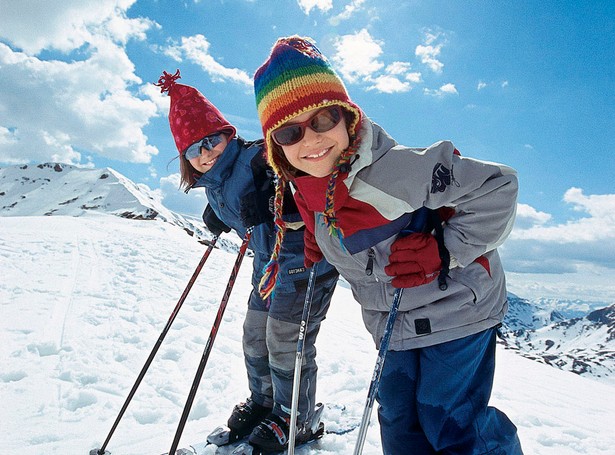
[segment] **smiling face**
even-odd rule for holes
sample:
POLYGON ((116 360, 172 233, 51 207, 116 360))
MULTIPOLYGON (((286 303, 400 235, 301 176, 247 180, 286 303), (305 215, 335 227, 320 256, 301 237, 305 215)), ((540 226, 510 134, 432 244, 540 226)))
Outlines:
MULTIPOLYGON (((288 162, 297 169, 315 177, 326 177, 332 173, 340 155, 349 145, 349 137, 345 120, 343 115, 342 120, 333 128, 324 132, 317 132, 307 125, 302 139, 291 145, 280 146, 288 162)), ((303 123, 313 117, 322 108, 316 108, 295 117, 290 121, 281 126, 278 130, 289 125, 303 123)))
POLYGON ((201 155, 188 160, 194 169, 202 173, 206 173, 211 169, 225 149, 228 143, 228 139, 225 133, 220 135, 221 142, 210 150, 208 150, 202 146, 200 148, 201 155))

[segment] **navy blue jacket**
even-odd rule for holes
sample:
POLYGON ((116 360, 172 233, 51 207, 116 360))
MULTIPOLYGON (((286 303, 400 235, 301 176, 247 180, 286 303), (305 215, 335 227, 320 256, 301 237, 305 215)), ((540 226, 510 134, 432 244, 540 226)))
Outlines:
MULTIPOLYGON (((272 197, 274 193, 273 173, 267 165, 262 152, 263 140, 249 142, 238 137, 231 140, 212 168, 200 177, 193 187, 205 187, 209 203, 219 219, 233 229, 242 239, 245 235, 246 229, 241 220, 241 201, 256 191, 261 197, 269 192, 272 197)), ((294 293, 298 288, 306 285, 309 273, 304 266, 304 246, 303 237, 304 229, 296 230, 288 229, 284 237, 279 260, 280 269, 276 286, 276 293, 294 293)), ((265 266, 268 262, 275 242, 275 235, 273 225, 273 214, 270 214, 272 221, 257 225, 252 234, 249 247, 254 253, 254 270, 251 283, 257 289, 265 266)), ((301 221, 301 216, 293 203, 286 204, 286 201, 292 201, 292 196, 286 195, 284 221, 289 222, 301 221)), ((318 267, 319 276, 334 273, 334 268, 323 259, 318 267)))

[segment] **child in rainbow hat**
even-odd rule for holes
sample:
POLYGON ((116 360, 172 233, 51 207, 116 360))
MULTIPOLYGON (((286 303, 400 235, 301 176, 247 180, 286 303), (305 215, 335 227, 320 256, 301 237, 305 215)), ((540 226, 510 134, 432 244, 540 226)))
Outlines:
POLYGON ((279 273, 279 252, 287 230, 280 219, 285 203, 283 196, 289 185, 294 187, 294 198, 306 224, 305 234, 306 262, 312 263, 324 258, 348 281, 362 309, 364 322, 378 348, 396 287, 404 289, 377 396, 383 450, 385 454, 522 454, 516 428, 503 412, 488 405, 494 376, 496 330, 507 310, 505 279, 497 248, 510 233, 514 219, 518 186, 515 171, 508 166, 462 157, 451 142, 443 141, 426 148, 409 148, 398 144, 378 125, 372 122, 350 98, 342 81, 311 39, 294 36, 279 39, 254 77, 257 110, 263 128, 267 160, 277 175, 275 206, 276 245, 261 282, 261 295, 269 295, 275 288, 279 273), (418 210, 429 212, 429 224, 419 232, 398 237, 418 210))
MULTIPOLYGON (((258 289, 264 267, 272 253, 273 217, 269 207, 274 192, 273 173, 267 164, 263 152, 263 141, 247 141, 236 135, 236 129, 206 97, 193 87, 178 83, 179 71, 174 74, 164 72, 157 85, 170 96, 169 125, 179 153, 182 186, 188 191, 194 188, 205 188, 209 203, 203 217, 206 224, 216 234, 233 229, 242 239, 249 227, 254 227, 249 246, 254 251, 252 281, 253 290, 250 295, 244 324, 243 345, 250 397, 235 407, 228 421, 228 431, 220 433, 214 431, 208 440, 218 445, 229 443, 248 437, 251 443, 264 451, 280 451, 286 447, 289 432, 288 423, 291 410, 296 349, 309 272, 304 265, 303 223, 288 191, 286 198, 291 202, 277 222, 289 226, 280 257, 280 285, 275 293, 261 299, 258 289), (229 438, 220 440, 221 433, 229 438)), ((314 421, 317 371, 315 341, 322 321, 325 317, 338 279, 338 273, 330 264, 324 263, 318 269, 308 326, 305 330, 305 344, 299 392, 297 443, 304 442, 314 437, 311 428, 319 426, 314 421)))

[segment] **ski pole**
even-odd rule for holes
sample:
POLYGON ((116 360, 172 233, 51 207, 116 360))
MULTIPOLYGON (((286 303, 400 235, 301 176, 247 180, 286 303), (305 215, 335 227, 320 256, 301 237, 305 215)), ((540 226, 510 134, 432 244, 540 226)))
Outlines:
POLYGON ((288 455, 294 455, 295 449, 296 428, 301 372, 303 356, 303 352, 305 344, 305 338, 309 321, 309 317, 315 285, 317 263, 315 263, 310 272, 307 286, 299 332, 296 354, 296 359, 294 369, 294 377, 289 432, 288 455))
POLYGON ((177 448, 200 382, 206 365, 225 310, 245 253, 254 227, 250 227, 247 231, 245 235, 226 287, 213 325, 198 367, 185 405, 170 449, 168 455, 174 455, 177 448))
POLYGON ((105 450, 111 438, 141 382, 153 360, 158 350, 169 330, 174 320, 183 304, 209 256, 214 247, 219 236, 214 235, 211 240, 208 247, 200 261, 177 303, 155 345, 146 361, 116 419, 105 441, 100 449, 92 449, 88 455, 100 455, 109 454, 105 450))
POLYGON ((404 289, 400 288, 395 290, 392 306, 390 310, 382 339, 371 382, 369 387, 368 394, 360 426, 356 445, 354 455, 361 455, 363 448, 375 397, 377 392, 388 347, 402 294, 404 289))
MULTIPOLYGON (((376 363, 368 391, 368 394, 357 439, 357 443, 355 447, 354 455, 359 455, 362 453, 374 402, 378 389, 383 368, 399 306, 403 292, 403 288, 397 288, 394 293, 393 300, 384 331, 376 363)), ((399 235, 401 237, 408 235, 414 232, 422 232, 426 227, 427 216, 429 212, 424 206, 414 212, 409 226, 401 231, 399 235)))

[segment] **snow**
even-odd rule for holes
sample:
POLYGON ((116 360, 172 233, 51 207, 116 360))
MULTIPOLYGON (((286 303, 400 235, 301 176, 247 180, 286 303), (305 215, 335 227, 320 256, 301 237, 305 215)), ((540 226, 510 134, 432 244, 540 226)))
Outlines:
MULTIPOLYGON (((0 217, 0 396, 0 453, 83 455, 103 443, 126 397, 206 248, 175 225, 158 221, 131 220, 104 214, 89 213, 80 217, 56 216, 0 217)), ((517 426, 526 455, 615 454, 615 386, 534 362, 498 346, 498 362, 492 404, 505 411, 517 426)), ((236 253, 216 248, 210 256, 108 446, 113 455, 159 454, 168 450, 219 305, 236 253)), ((340 283, 318 339, 319 386, 317 398, 328 405, 323 419, 330 430, 344 430, 359 424, 377 352, 361 321, 359 308, 346 285, 340 283)), ((201 442, 209 431, 226 420, 234 404, 246 398, 248 392, 241 347, 241 330, 249 291, 251 259, 246 256, 222 322, 180 445, 201 442)), ((347 454, 353 451, 357 430, 339 436, 329 434, 313 445, 298 450, 297 454, 347 454)), ((381 453, 375 409, 364 449, 366 455, 381 453)))

